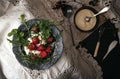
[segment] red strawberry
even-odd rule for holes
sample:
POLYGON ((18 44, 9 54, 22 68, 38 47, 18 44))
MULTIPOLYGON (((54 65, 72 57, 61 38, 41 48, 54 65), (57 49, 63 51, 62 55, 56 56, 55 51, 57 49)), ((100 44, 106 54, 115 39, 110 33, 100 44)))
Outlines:
POLYGON ((38 28, 35 26, 31 29, 36 33, 38 32, 38 28))
POLYGON ((47 39, 47 43, 52 43, 53 41, 53 37, 51 36, 47 39))
POLYGON ((48 46, 45 51, 48 53, 52 52, 51 51, 51 46, 48 46))
POLYGON ((41 51, 39 55, 42 59, 47 57, 47 53, 45 51, 41 51))
POLYGON ((38 44, 39 43, 39 39, 40 38, 36 37, 32 39, 32 43, 34 44, 38 44))
POLYGON ((31 56, 31 60, 35 60, 36 58, 34 55, 32 58, 31 56))
POLYGON ((44 45, 42 44, 40 44, 37 49, 39 51, 43 51, 44 49, 44 45))
POLYGON ((35 50, 36 49, 36 45, 32 43, 30 43, 29 47, 28 45, 29 50, 35 50))

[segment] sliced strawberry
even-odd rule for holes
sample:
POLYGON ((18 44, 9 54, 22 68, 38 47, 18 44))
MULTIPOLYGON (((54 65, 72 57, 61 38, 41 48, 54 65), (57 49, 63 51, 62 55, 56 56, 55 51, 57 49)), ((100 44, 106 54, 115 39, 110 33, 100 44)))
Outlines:
POLYGON ((39 32, 37 27, 35 25, 32 29, 32 31, 36 32, 35 33, 39 32))
POLYGON ((47 43, 52 43, 53 41, 53 37, 51 36, 47 39, 47 43))
POLYGON ((36 37, 32 39, 32 43, 34 44, 38 44, 39 43, 39 39, 40 38, 36 37))
POLYGON ((36 58, 34 55, 32 58, 31 56, 31 60, 35 60, 36 58))
POLYGON ((45 51, 41 51, 39 55, 42 59, 47 57, 47 53, 45 51))
POLYGON ((29 50, 36 50, 36 45, 32 43, 30 43, 30 45, 28 47, 29 50))
POLYGON ((37 49, 39 51, 43 51, 44 49, 44 45, 42 44, 40 44, 37 49))
POLYGON ((52 52, 51 51, 51 46, 48 46, 45 51, 48 53, 52 52))

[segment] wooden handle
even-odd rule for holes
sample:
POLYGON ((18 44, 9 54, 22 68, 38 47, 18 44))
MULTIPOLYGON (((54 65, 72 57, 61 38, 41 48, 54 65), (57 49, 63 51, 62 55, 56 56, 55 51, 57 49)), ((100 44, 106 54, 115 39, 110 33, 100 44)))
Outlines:
POLYGON ((99 49, 100 43, 101 42, 97 42, 96 47, 94 53, 94 57, 96 57, 99 49))

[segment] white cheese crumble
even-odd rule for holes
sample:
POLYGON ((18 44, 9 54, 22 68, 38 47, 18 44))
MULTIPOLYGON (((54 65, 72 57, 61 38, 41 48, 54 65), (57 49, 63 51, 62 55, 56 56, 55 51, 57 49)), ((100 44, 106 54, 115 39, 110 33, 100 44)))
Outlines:
POLYGON ((40 51, 34 50, 32 51, 31 52, 31 53, 36 54, 40 54, 40 51))
POLYGON ((32 38, 28 38, 27 40, 31 42, 32 42, 32 38))
POLYGON ((27 46, 24 46, 24 50, 27 55, 29 55, 30 51, 27 46))
POLYGON ((34 50, 30 51, 32 50, 29 50, 27 46, 24 46, 24 50, 27 56, 28 55, 30 54, 28 53, 39 54, 40 54, 40 51, 34 50))
MULTIPOLYGON (((42 33, 40 31, 39 34, 34 34, 36 33, 31 32, 31 38, 30 36, 27 40, 31 43, 32 43, 32 38, 36 36, 38 36, 39 40, 40 40, 39 44, 36 44, 37 48, 40 44, 46 44, 46 41, 44 40, 42 40, 42 33)), ((27 55, 29 55, 29 53, 38 54, 40 54, 40 51, 36 50, 28 50, 30 49, 26 46, 24 46, 24 50, 27 55)))

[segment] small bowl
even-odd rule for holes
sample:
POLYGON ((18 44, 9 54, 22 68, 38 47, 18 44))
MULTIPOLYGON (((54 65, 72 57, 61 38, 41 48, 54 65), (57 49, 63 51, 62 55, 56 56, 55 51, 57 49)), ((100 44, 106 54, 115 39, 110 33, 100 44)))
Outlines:
MULTIPOLYGON (((96 21, 95 19, 96 22, 92 28, 87 30, 81 29, 80 26, 77 25, 76 21, 77 15, 80 11, 85 10, 87 10, 94 13, 95 14, 98 12, 93 8, 88 6, 84 6, 80 8, 76 11, 76 12, 74 16, 74 23, 77 29, 81 30, 79 31, 88 32, 92 31, 98 26, 99 22, 98 24, 99 20, 99 16, 96 16, 96 21)), ((87 15, 86 14, 86 16, 87 16, 87 15)), ((84 17, 84 16, 83 15, 83 17, 84 17)), ((93 20, 93 22, 94 22, 94 21, 93 20)), ((82 28, 83 28, 83 27, 82 26, 82 28)))

